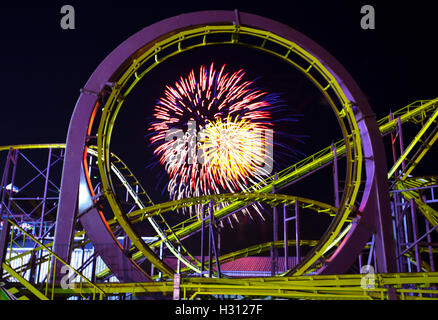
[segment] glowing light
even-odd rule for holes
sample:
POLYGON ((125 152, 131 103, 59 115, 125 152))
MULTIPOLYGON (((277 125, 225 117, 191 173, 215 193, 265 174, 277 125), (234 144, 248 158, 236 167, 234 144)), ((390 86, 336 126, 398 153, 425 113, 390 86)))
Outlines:
POLYGON ((181 77, 171 86, 166 86, 163 97, 158 100, 154 108, 154 120, 147 129, 151 132, 150 140, 160 164, 163 165, 170 179, 167 188, 172 200, 222 192, 237 192, 262 180, 272 169, 273 125, 271 119, 271 110, 280 102, 277 94, 269 94, 265 91, 255 87, 254 82, 245 79, 245 73, 242 69, 232 73, 226 72, 226 64, 216 70, 213 63, 207 68, 202 65, 198 71, 192 70, 187 77, 181 77))

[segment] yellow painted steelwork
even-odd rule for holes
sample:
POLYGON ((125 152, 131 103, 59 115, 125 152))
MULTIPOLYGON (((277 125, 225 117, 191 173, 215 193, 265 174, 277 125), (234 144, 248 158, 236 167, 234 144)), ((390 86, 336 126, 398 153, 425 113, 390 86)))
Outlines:
MULTIPOLYGON (((319 212, 323 212, 333 216, 336 214, 337 210, 335 207, 321 202, 310 199, 284 194, 278 194, 255 192, 249 193, 243 192, 241 193, 215 194, 189 198, 185 199, 171 201, 147 207, 143 209, 133 211, 126 215, 129 218, 134 218, 141 215, 140 219, 153 216, 159 213, 163 213, 198 204, 207 204, 212 200, 218 203, 229 203, 238 201, 242 203, 247 204, 254 202, 263 202, 273 206, 283 205, 288 206, 298 203, 301 207, 319 212)), ((132 221, 137 221, 133 219, 132 221)))
MULTIPOLYGON (((272 247, 275 248, 284 248, 284 241, 273 241, 269 242, 258 244, 242 249, 229 253, 223 255, 218 258, 220 264, 221 264, 236 260, 245 257, 252 256, 269 251, 272 247)), ((316 246, 319 240, 300 240, 300 246, 316 246)), ((288 240, 288 246, 296 246, 296 240, 288 240)), ((183 268, 179 273, 183 274, 191 269, 188 268, 183 268)), ((216 264, 216 259, 212 259, 212 264, 216 264)), ((204 263, 208 264, 208 260, 204 263)))
MULTIPOLYGON (((383 300, 389 298, 389 290, 392 288, 399 299, 427 299, 438 300, 438 290, 432 288, 438 284, 438 272, 424 273, 374 274, 374 287, 366 288, 363 284, 363 274, 340 275, 277 277, 253 278, 241 278, 231 279, 198 277, 192 278, 181 278, 180 287, 183 299, 193 299, 200 295, 216 296, 216 295, 256 297, 266 297, 296 299, 348 299, 383 300), (403 288, 409 285, 415 285, 416 289, 403 288)), ((172 281, 163 281, 159 282, 137 283, 102 283, 96 285, 108 295, 123 293, 132 293, 138 295, 145 295, 156 292, 171 296, 174 290, 174 285, 172 281)))

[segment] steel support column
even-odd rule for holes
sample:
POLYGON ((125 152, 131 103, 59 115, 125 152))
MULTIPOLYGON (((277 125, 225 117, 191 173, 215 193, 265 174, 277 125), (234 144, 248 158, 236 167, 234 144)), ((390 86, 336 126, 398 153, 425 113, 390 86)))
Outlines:
MULTIPOLYGON (((209 247, 212 247, 215 259, 216 267, 218 276, 220 279, 221 275, 220 264, 215 238, 214 228, 216 224, 213 209, 213 203, 214 202, 210 201, 209 210, 210 208, 209 217, 209 247)), ((210 249, 209 256, 209 277, 213 276, 212 275, 212 260, 211 251, 210 249)))
POLYGON ((435 266, 433 253, 433 249, 431 245, 430 245, 432 241, 431 238, 430 232, 431 230, 431 226, 428 220, 426 219, 425 218, 425 222, 426 228, 427 238, 429 254, 429 262, 431 270, 429 271, 434 272, 435 272, 435 266))
POLYGON ((201 262, 201 269, 200 267, 201 272, 200 276, 202 277, 204 272, 205 265, 204 248, 204 238, 205 220, 205 205, 203 205, 201 209, 201 262))
POLYGON ((301 255, 300 244, 301 240, 300 231, 300 212, 299 203, 297 200, 295 203, 295 228, 296 248, 296 259, 297 263, 299 263, 301 259, 301 255))
MULTIPOLYGON (((412 229, 413 239, 414 243, 416 243, 418 238, 418 229, 416 213, 414 200, 410 199, 411 216, 412 222, 412 229)), ((421 265, 421 261, 420 248, 418 244, 418 243, 413 247, 415 248, 415 252, 416 268, 417 272, 421 272, 422 270, 421 265)))
MULTIPOLYGON (((271 245, 271 275, 273 276, 277 274, 278 270, 278 249, 273 245, 271 245)), ((273 218, 272 222, 273 232, 273 242, 277 242, 279 240, 278 233, 278 213, 277 206, 273 206, 273 218)), ((275 188, 275 184, 273 184, 272 189, 272 193, 276 192, 275 188)), ((277 174, 275 174, 275 179, 273 180, 277 180, 277 174)))
POLYGON ((285 271, 289 269, 289 265, 288 260, 289 256, 288 243, 288 228, 287 221, 288 223, 287 211, 287 207, 285 204, 283 207, 283 229, 284 249, 284 269, 285 271))
MULTIPOLYGON (((378 237, 376 237, 379 259, 384 269, 390 269, 390 242, 386 248, 383 244, 392 231, 386 233, 386 216, 389 203, 387 188, 386 169, 384 150, 380 145, 381 136, 370 107, 359 87, 351 76, 336 59, 316 43, 302 34, 285 25, 267 18, 247 13, 239 12, 237 23, 235 12, 231 11, 206 11, 185 14, 158 22, 138 32, 122 43, 104 59, 89 79, 81 93, 70 124, 67 140, 65 161, 61 186, 61 201, 58 210, 58 222, 55 243, 55 248, 62 258, 68 256, 77 200, 79 175, 81 171, 80 164, 82 160, 88 130, 91 126, 98 96, 106 84, 115 80, 124 71, 123 67, 128 65, 139 56, 145 46, 152 45, 162 38, 175 33, 176 30, 182 30, 201 25, 229 23, 237 24, 268 31, 277 36, 292 42, 307 52, 325 66, 336 83, 336 90, 342 92, 341 96, 346 108, 352 103, 361 136, 367 168, 367 185, 365 189, 365 199, 361 205, 362 218, 360 223, 372 225, 371 230, 375 227, 378 237)), ((348 252, 356 257, 367 240, 363 240, 354 244, 348 252)), ((340 259, 339 269, 344 269, 350 266, 349 259, 340 259)))

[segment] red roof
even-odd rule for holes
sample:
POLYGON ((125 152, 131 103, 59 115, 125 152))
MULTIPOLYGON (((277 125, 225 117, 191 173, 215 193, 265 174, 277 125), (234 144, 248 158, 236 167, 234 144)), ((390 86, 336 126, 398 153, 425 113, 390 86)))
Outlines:
MULTIPOLYGON (((238 259, 221 264, 220 267, 222 272, 231 271, 231 272, 238 271, 244 271, 271 272, 271 257, 244 257, 238 259)), ((177 258, 171 257, 165 259, 165 261, 171 268, 176 269, 177 267, 177 258)), ((280 272, 285 271, 284 264, 284 257, 278 257, 278 271, 280 272)), ((296 261, 295 257, 288 257, 289 268, 296 266, 296 261)), ((216 271, 216 265, 213 265, 213 266, 216 271)), ((200 260, 200 257, 195 257, 199 260, 200 260)), ((208 267, 208 262, 205 266, 208 267)), ((181 266, 183 267, 183 263, 181 266)))

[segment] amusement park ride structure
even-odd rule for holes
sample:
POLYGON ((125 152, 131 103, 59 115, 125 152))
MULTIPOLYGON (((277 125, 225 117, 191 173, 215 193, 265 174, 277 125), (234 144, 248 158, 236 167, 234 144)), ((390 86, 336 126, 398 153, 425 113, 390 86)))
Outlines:
POLYGON ((411 175, 438 138, 438 99, 416 101, 377 121, 360 88, 339 62, 309 38, 285 25, 270 19, 237 11, 197 11, 166 19, 143 29, 122 43, 102 61, 82 89, 70 122, 66 143, 0 146, 4 164, 0 186, 2 225, 0 239, 0 271, 4 298, 37 299, 124 299, 135 298, 174 299, 223 298, 358 299, 438 299, 438 273, 434 272, 437 261, 436 236, 438 213, 435 208, 438 177, 411 175), (110 151, 110 141, 116 119, 126 98, 139 81, 157 66, 174 56, 201 47, 216 45, 243 46, 271 54, 296 68, 318 88, 331 106, 342 132, 342 139, 239 193, 216 194, 155 204, 124 161, 110 151), (272 241, 220 255, 219 223, 256 202, 272 207, 272 241), (333 169, 334 200, 332 204, 280 192, 330 165, 333 169), (268 254, 271 264, 270 276, 256 277, 232 276, 222 267, 264 253, 268 254), (331 217, 330 225, 319 240, 301 239, 301 218, 308 210, 331 217), (176 210, 196 205, 202 206, 202 212, 172 226, 167 216, 176 210), (200 233, 200 254, 190 252, 184 241, 200 233), (144 238, 135 226, 146 222, 151 225, 156 235, 144 238), (339 190, 338 165, 341 159, 345 160, 344 190, 339 190), (417 132, 406 147, 403 127, 416 126, 417 132), (385 153, 386 139, 392 149, 392 163, 389 168, 385 153), (82 260, 73 266, 73 252, 82 251, 82 260), (42 165, 31 159, 43 154, 48 161, 42 165), (104 268, 96 268, 98 259, 104 262, 104 268), (281 240, 278 227, 282 222, 283 236, 281 240), (14 187, 19 176, 21 186, 18 190, 14 187), (292 224, 295 230, 293 237, 288 231, 292 224), (29 174, 29 167, 36 175, 29 174))

